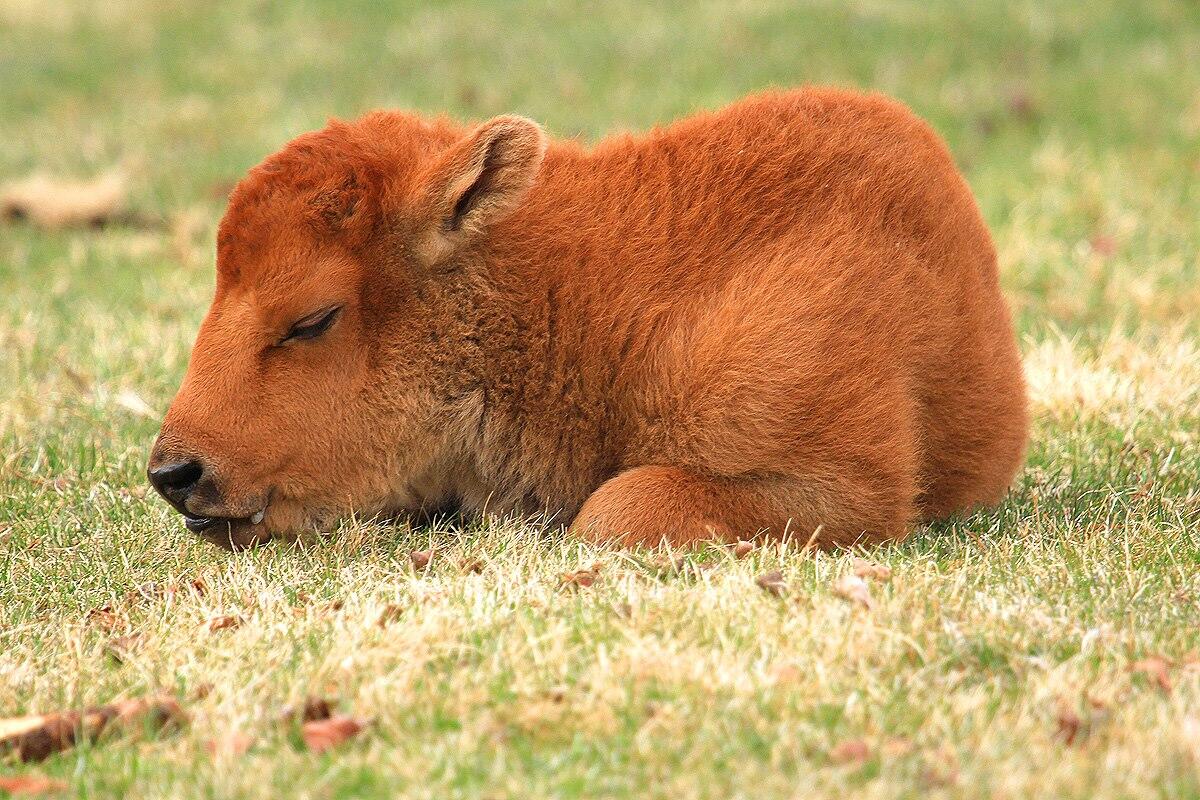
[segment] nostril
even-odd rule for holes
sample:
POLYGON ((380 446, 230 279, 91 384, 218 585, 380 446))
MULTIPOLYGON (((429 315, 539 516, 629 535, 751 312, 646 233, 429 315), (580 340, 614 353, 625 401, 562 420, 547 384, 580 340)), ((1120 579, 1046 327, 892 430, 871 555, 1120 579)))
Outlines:
POLYGON ((148 475, 153 486, 170 501, 183 502, 187 497, 203 475, 203 467, 200 462, 192 461, 169 463, 149 470, 148 475))

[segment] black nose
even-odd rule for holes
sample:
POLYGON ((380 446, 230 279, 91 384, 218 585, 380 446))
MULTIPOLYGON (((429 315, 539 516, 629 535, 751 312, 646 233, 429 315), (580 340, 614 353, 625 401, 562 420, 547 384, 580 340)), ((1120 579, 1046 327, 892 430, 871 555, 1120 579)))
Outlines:
POLYGON ((182 508, 187 499, 196 487, 204 472, 202 463, 194 461, 167 463, 149 470, 148 475, 150 482, 163 497, 178 508, 182 508))

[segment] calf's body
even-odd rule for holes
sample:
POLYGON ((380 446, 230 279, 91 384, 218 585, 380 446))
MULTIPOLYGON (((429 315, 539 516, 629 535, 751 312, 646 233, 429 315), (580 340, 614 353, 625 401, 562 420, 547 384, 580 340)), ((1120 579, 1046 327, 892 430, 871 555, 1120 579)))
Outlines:
POLYGON ((893 101, 834 89, 768 93, 637 136, 611 137, 589 152, 571 143, 546 143, 536 125, 503 117, 471 131, 446 122, 382 113, 300 138, 250 174, 233 196, 218 246, 218 289, 180 396, 171 409, 150 467, 198 461, 210 483, 195 495, 217 509, 182 507, 186 515, 222 522, 205 533, 238 546, 320 525, 347 513, 373 514, 457 504, 471 511, 548 515, 590 538, 636 544, 785 534, 836 545, 901 537, 916 523, 998 500, 1021 462, 1027 424, 1020 362, 988 232, 945 147, 926 125, 893 101), (270 362, 272 329, 259 305, 288 306, 271 293, 298 294, 291 315, 322 305, 329 281, 339 283, 337 329, 270 362), (240 356, 232 307, 266 330, 257 361, 240 356), (290 411, 321 431, 314 446, 284 420, 290 411), (265 456, 237 441, 251 434, 268 443, 265 456))

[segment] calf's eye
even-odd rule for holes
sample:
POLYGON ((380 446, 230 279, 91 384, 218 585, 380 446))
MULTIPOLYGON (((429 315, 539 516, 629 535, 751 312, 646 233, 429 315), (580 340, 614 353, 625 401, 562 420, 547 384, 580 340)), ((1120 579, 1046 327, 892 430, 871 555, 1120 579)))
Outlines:
POLYGON ((295 340, 308 340, 317 338, 326 332, 331 326, 341 311, 342 306, 335 306, 311 314, 299 320, 290 327, 288 331, 280 341, 280 344, 295 340))

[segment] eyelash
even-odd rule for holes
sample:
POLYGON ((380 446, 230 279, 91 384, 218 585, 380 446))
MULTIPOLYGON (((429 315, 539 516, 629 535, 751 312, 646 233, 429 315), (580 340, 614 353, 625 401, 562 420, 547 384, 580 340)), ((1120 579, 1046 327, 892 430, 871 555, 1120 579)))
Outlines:
POLYGON ((298 341, 315 339, 324 334, 332 325, 340 314, 343 307, 339 306, 319 313, 319 316, 314 314, 294 324, 279 341, 281 345, 290 341, 298 341), (317 317, 314 321, 309 322, 313 317, 317 317))

